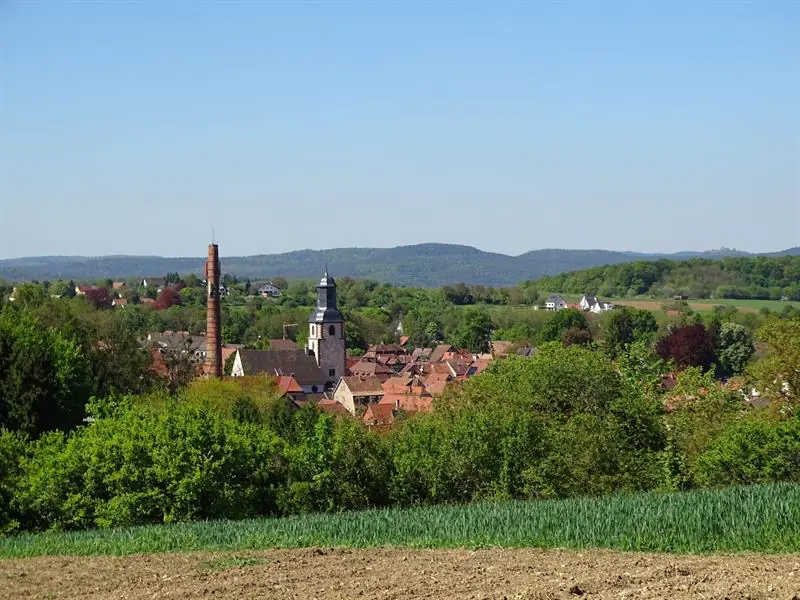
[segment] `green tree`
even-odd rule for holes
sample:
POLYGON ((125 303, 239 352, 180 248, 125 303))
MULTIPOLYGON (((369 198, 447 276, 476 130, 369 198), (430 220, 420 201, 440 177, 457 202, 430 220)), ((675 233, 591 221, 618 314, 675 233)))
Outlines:
POLYGON ((782 384, 786 383, 791 398, 797 398, 800 393, 800 320, 788 320, 772 318, 765 323, 757 332, 758 338, 770 346, 768 354, 751 367, 751 375, 758 383, 760 388, 763 392, 778 396, 783 396, 782 384))
POLYGON ((471 352, 476 353, 487 352, 493 328, 493 324, 491 318, 486 310, 475 308, 466 308, 463 312, 461 321, 454 333, 452 340, 456 346, 467 349, 471 352))
POLYGON ((41 306, 48 301, 48 297, 43 286, 39 284, 22 284, 17 287, 14 296, 15 305, 32 310, 41 306))
POLYGON ((747 364, 755 351, 752 335, 744 326, 730 322, 721 323, 717 340, 717 350, 719 366, 722 373, 727 376, 736 375, 743 373, 747 364))
POLYGON ((585 313, 575 309, 557 310, 539 333, 539 342, 550 342, 560 340, 566 330, 573 328, 581 330, 589 330, 589 325, 585 313))
POLYGON ((650 311, 634 309, 623 306, 613 311, 609 317, 604 331, 603 346, 607 353, 614 358, 625 352, 627 347, 635 341, 644 341, 652 338, 658 328, 654 315, 650 311))
POLYGON ((52 328, 46 328, 34 316, 7 306, 0 314, 0 397, 3 401, 0 405, 0 427, 22 431, 32 436, 54 429, 67 430, 79 424, 84 416, 84 406, 90 395, 90 364, 80 345, 73 339, 52 328))

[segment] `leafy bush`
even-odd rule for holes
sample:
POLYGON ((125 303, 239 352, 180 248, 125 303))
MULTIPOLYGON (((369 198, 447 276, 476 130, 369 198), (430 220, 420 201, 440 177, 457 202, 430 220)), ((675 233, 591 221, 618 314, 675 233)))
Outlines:
POLYGON ((27 436, 18 432, 13 432, 0 428, 0 535, 16 529, 19 524, 13 502, 18 490, 21 479, 23 475, 22 464, 29 450, 27 436))
POLYGON ((385 505, 386 501, 386 487, 388 480, 388 460, 383 445, 374 433, 369 431, 359 423, 349 420, 336 420, 328 414, 317 415, 314 424, 308 422, 309 413, 300 412, 296 415, 297 419, 311 426, 298 433, 297 441, 285 450, 288 463, 288 476, 285 487, 279 492, 278 505, 284 514, 351 509, 385 505))
POLYGON ((20 490, 19 501, 26 529, 59 529, 179 521, 217 517, 239 518, 251 515, 273 513, 276 509, 272 489, 280 480, 281 441, 267 429, 224 418, 217 411, 173 404, 158 412, 128 411, 114 417, 102 419, 66 438, 58 434, 47 435, 36 443, 20 490))
POLYGON ((733 424, 712 442, 707 451, 697 460, 697 479, 702 485, 711 486, 778 482, 785 481, 800 482, 800 420, 795 418, 782 422, 776 422, 763 419, 750 419, 733 424))

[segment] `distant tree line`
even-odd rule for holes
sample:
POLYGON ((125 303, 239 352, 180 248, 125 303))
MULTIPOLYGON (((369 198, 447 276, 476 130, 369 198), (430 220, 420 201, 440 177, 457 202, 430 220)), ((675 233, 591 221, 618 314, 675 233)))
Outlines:
POLYGON ((566 273, 537 280, 536 284, 539 289, 570 293, 587 293, 613 297, 630 297, 644 295, 667 299, 680 294, 694 298, 778 299, 800 300, 800 256, 784 256, 780 257, 728 257, 720 260, 694 259, 683 261, 662 260, 650 262, 639 262, 611 265, 566 273))

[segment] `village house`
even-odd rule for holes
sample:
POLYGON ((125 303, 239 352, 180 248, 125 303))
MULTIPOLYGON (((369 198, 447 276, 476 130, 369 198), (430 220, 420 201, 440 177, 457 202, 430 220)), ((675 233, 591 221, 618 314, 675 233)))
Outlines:
POLYGON ((333 391, 332 398, 344 406, 351 415, 355 415, 369 404, 376 404, 384 397, 384 391, 381 382, 377 377, 370 377, 347 376, 340 379, 333 391))
POLYGON ((567 308, 567 303, 564 298, 558 295, 549 295, 545 302, 545 310, 562 310, 567 308))
POLYGON ((182 354, 191 354, 203 362, 206 358, 207 342, 205 336, 194 336, 186 331, 174 331, 168 330, 163 332, 155 332, 148 334, 144 341, 144 345, 157 349, 163 352, 170 352, 182 354))
POLYGON ((371 429, 385 429, 393 425, 395 418, 395 410, 394 405, 378 403, 370 405, 367 407, 362 418, 363 423, 371 429))
POLYGON ((293 376, 278 376, 276 382, 277 386, 283 397, 290 401, 298 408, 300 408, 308 403, 307 395, 293 376))
POLYGON ((96 288, 92 285, 76 285, 74 289, 76 295, 81 296, 86 295, 86 293, 96 288))
POLYGON ((429 355, 429 361, 432 363, 438 363, 444 358, 447 353, 452 352, 457 350, 455 347, 449 344, 439 344, 434 348, 429 355))
POLYGON ((582 310, 597 314, 613 309, 613 304, 600 301, 594 296, 584 295, 580 301, 579 305, 582 310))
POLYGON ((324 391, 327 381, 327 376, 318 365, 314 356, 301 349, 291 350, 248 350, 240 349, 236 351, 231 371, 231 375, 235 377, 259 375, 284 376, 292 376, 306 394, 317 393, 324 391))
POLYGON ((375 361, 364 360, 362 359, 350 367, 349 370, 350 375, 366 377, 377 377, 379 380, 384 381, 396 373, 390 367, 375 361))
POLYGON ((281 296, 282 292, 280 288, 275 285, 271 282, 266 282, 258 287, 257 291, 260 296, 264 298, 277 298, 281 296))

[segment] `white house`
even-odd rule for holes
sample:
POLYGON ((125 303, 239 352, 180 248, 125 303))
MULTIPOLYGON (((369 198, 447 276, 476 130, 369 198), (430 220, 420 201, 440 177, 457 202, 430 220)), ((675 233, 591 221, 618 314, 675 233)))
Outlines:
POLYGON ((568 305, 566 301, 560 296, 556 295, 551 295, 547 297, 545 304, 545 310, 559 310, 566 309, 568 305))
POLYGON ((257 288, 258 294, 262 297, 269 297, 276 298, 281 296, 282 292, 280 288, 276 286, 271 282, 267 282, 257 288))
POLYGON ((582 310, 597 314, 603 312, 614 309, 614 305, 610 303, 599 301, 595 296, 584 295, 579 303, 582 310))

